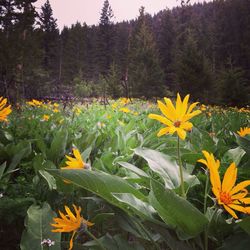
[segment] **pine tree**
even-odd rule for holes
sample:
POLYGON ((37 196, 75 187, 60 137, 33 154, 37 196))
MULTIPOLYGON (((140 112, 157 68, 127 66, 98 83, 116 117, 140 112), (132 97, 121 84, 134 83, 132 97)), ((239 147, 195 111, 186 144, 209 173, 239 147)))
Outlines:
POLYGON ((144 7, 140 7, 140 15, 136 26, 131 38, 129 53, 129 61, 128 78, 130 85, 132 88, 132 95, 138 97, 143 96, 147 97, 158 96, 164 95, 164 75, 163 71, 161 67, 157 49, 153 34, 146 22, 146 18, 144 12, 144 7))
POLYGON ((111 7, 108 0, 105 0, 104 3, 101 14, 100 19, 99 25, 98 40, 98 55, 97 53, 99 64, 99 73, 104 75, 108 74, 112 61, 113 63, 114 45, 114 25, 112 19, 114 15, 111 7))
POLYGON ((197 46, 197 42, 194 37, 191 30, 187 30, 187 36, 186 34, 185 44, 177 48, 175 52, 175 62, 174 66, 175 70, 175 90, 184 94, 192 94, 193 98, 197 99, 201 99, 208 94, 212 87, 212 82, 211 71, 209 63, 206 57, 199 50, 197 46))
POLYGON ((53 14, 53 13, 49 0, 47 0, 43 6, 42 7, 42 12, 40 13, 39 20, 40 28, 42 31, 42 47, 44 51, 44 57, 43 64, 44 68, 54 79, 59 77, 59 31, 57 27, 56 19, 54 19, 53 14))

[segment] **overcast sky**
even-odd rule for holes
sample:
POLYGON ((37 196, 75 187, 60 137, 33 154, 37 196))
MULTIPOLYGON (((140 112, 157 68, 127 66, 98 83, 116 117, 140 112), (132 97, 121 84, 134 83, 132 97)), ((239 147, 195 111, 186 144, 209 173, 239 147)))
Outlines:
MULTIPOLYGON (((85 22, 89 25, 98 24, 101 10, 104 2, 104 0, 49 0, 53 10, 53 16, 57 19, 57 23, 60 29, 62 29, 64 25, 70 26, 78 21, 81 23, 85 22)), ((157 12, 166 8, 171 8, 175 6, 180 5, 181 0, 108 0, 111 6, 115 17, 114 21, 130 20, 136 18, 138 15, 139 11, 138 11, 141 6, 144 6, 147 13, 153 14, 157 12)), ((37 7, 37 11, 40 12, 40 8, 47 0, 38 0, 35 5, 37 7)), ((204 0, 191 0, 192 3, 197 2, 204 2, 204 0)))

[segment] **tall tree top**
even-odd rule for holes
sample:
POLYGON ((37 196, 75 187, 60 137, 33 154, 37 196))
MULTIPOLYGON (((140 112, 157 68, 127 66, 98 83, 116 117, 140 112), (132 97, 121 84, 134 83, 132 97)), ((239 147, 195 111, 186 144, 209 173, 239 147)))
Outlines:
POLYGON ((57 30, 57 24, 56 21, 58 20, 53 17, 53 13, 49 0, 47 0, 43 6, 42 7, 42 11, 39 18, 40 20, 41 29, 46 32, 52 32, 56 30, 57 30))
POLYGON ((113 11, 108 0, 105 0, 104 3, 101 14, 100 19, 100 20, 99 24, 104 26, 109 25, 112 23, 112 19, 114 16, 113 11))

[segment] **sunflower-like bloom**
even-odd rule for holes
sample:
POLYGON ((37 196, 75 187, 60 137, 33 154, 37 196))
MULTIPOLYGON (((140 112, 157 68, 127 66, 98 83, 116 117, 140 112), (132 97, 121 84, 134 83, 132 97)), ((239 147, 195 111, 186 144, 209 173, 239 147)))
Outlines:
POLYGON ((31 99, 33 100, 26 103, 31 106, 35 106, 39 107, 43 105, 44 104, 40 101, 33 99, 31 99))
POLYGON ((12 112, 11 107, 11 105, 10 105, 6 107, 7 99, 7 98, 0 97, 0 121, 7 121, 7 119, 8 115, 12 112))
POLYGON ((85 168, 85 164, 78 149, 73 148, 73 154, 75 158, 71 157, 66 155, 66 159, 67 157, 68 161, 66 161, 67 166, 66 167, 62 167, 62 169, 81 169, 85 168))
POLYGON ((44 114, 42 119, 45 121, 48 121, 50 117, 49 115, 44 114))
POLYGON ((73 203, 73 205, 75 211, 75 215, 72 213, 68 206, 65 206, 65 208, 66 214, 63 214, 60 210, 59 213, 61 217, 62 218, 53 218, 53 219, 55 223, 51 223, 51 227, 52 226, 56 229, 50 230, 53 232, 73 232, 70 241, 70 245, 69 250, 71 250, 73 247, 73 239, 76 232, 87 226, 93 226, 94 224, 86 220, 80 215, 81 210, 81 206, 77 208, 73 203))
POLYGON ((223 206, 224 208, 233 218, 238 219, 238 217, 234 211, 234 210, 239 211, 243 213, 250 214, 250 206, 245 206, 250 204, 250 197, 246 197, 248 194, 246 187, 250 185, 250 180, 243 181, 236 185, 235 185, 237 177, 237 170, 236 166, 234 162, 228 167, 224 175, 223 181, 221 181, 219 174, 220 161, 214 158, 213 154, 210 154, 206 151, 202 151, 206 159, 201 159, 197 161, 204 164, 208 167, 210 174, 210 181, 212 186, 212 190, 217 200, 218 204, 223 206))
POLYGON ((118 110, 124 113, 130 113, 131 111, 131 110, 125 107, 121 108, 118 110))
POLYGON ((237 132, 241 137, 245 137, 245 136, 250 134, 250 127, 243 127, 245 128, 240 128, 239 132, 238 130, 237 132))
POLYGON ((149 114, 149 118, 157 120, 166 125, 166 127, 161 129, 158 133, 157 136, 161 136, 165 134, 173 134, 176 132, 179 137, 183 140, 186 138, 186 131, 190 131, 192 129, 193 125, 189 120, 193 117, 200 114, 201 112, 202 111, 198 110, 193 111, 193 110, 199 102, 192 103, 188 108, 188 105, 189 95, 186 95, 183 101, 182 101, 180 96, 178 92, 176 103, 176 107, 175 107, 170 99, 165 97, 164 99, 166 104, 165 104, 160 101, 158 101, 158 106, 164 116, 159 115, 155 114, 149 114))

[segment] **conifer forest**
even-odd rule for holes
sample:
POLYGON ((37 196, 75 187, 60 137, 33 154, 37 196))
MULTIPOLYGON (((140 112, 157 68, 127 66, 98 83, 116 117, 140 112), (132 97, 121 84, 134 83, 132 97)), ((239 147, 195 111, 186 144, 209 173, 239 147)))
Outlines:
MULTIPOLYGON (((95 25, 78 22, 60 29, 51 4, 61 0, 44 0, 42 7, 37 7, 39 0, 0 0, 0 250, 230 250, 249 250, 250 243, 250 0, 216 0, 193 4, 190 0, 177 0, 179 7, 165 8, 151 16, 142 5, 138 10, 137 16, 130 20, 117 22, 110 0, 102 0, 102 8, 96 10, 99 14, 99 22, 95 25)), ((80 1, 68 1, 73 5, 80 1)))

